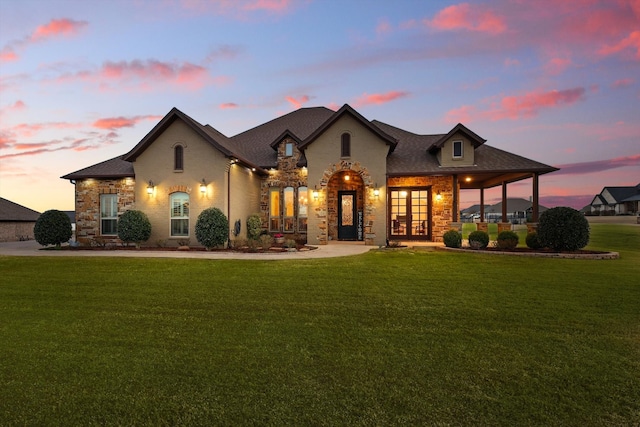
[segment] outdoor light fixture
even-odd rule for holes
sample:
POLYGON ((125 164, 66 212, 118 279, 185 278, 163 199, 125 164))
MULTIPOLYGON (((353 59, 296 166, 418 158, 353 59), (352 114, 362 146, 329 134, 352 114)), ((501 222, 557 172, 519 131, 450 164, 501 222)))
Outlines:
POLYGON ((373 190, 374 197, 378 198, 380 193, 380 191, 377 185, 377 182, 374 186, 374 192, 373 190))
POLYGON ((203 178, 200 185, 200 192, 204 194, 207 190, 207 186, 204 178, 203 178))
POLYGON ((466 177, 465 180, 467 182, 471 182, 472 180, 472 178, 470 177, 466 177))
POLYGON ((154 188, 154 184, 152 180, 149 180, 147 188, 147 192, 149 195, 153 194, 154 188))
POLYGON ((314 199, 314 200, 318 200, 319 196, 319 191, 318 193, 317 187, 314 187, 314 189, 312 193, 312 195, 314 199))
POLYGON ((350 179, 350 174, 349 176, 348 174, 344 176, 344 180, 347 181, 351 180, 350 179))
POLYGON ((439 201, 442 199, 442 194, 441 196, 440 191, 438 191, 436 195, 436 200, 439 201))

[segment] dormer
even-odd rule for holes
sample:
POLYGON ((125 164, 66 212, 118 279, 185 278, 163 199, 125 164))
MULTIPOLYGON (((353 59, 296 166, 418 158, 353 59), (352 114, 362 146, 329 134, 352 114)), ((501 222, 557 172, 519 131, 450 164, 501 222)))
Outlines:
POLYGON ((487 141, 459 123, 448 134, 444 135, 429 147, 428 153, 435 154, 441 167, 473 166, 475 162, 475 149, 487 141))

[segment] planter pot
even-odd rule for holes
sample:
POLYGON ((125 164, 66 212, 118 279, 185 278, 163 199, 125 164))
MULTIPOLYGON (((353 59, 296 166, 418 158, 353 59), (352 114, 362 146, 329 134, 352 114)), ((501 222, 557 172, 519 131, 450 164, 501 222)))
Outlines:
POLYGON ((282 238, 275 238, 274 241, 276 244, 283 244, 285 240, 283 236, 282 238))

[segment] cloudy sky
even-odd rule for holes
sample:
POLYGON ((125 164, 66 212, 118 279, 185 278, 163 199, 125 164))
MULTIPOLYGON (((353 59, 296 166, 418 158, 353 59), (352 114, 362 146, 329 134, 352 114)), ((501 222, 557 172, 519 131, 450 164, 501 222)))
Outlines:
MULTIPOLYGON (((0 0, 0 196, 39 211, 74 209, 73 186, 59 176, 128 152, 173 106, 230 136, 301 107, 324 106, 335 110, 347 102, 370 120, 376 119, 420 134, 446 133, 460 121, 496 147, 563 169, 540 179, 542 205, 583 207, 605 186, 634 185, 640 183, 640 0, 495 0, 484 2, 353 0, 108 0, 0 0)), ((531 182, 509 185, 509 196, 530 197, 531 182)), ((478 201, 478 192, 462 192, 463 207, 478 201)), ((500 197, 500 189, 487 193, 487 202, 500 197)))

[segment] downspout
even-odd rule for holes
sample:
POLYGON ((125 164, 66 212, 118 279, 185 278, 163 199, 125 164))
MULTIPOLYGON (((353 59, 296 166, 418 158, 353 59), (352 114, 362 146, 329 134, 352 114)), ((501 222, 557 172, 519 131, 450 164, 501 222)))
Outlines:
POLYGON ((231 246, 231 233, 230 229, 231 219, 230 212, 231 214, 231 209, 230 202, 231 204, 230 189, 231 168, 233 165, 233 160, 231 160, 229 165, 228 168, 227 191, 227 215, 229 226, 229 230, 228 247, 230 250, 231 246))

